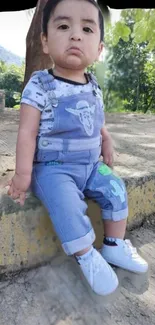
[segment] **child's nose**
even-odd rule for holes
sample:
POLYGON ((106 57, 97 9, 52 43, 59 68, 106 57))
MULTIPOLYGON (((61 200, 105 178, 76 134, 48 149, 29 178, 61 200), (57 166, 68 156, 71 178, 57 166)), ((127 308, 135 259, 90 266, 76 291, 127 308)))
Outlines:
POLYGON ((74 29, 76 30, 73 30, 71 34, 70 39, 76 41, 81 41, 82 39, 82 34, 80 30, 74 29))

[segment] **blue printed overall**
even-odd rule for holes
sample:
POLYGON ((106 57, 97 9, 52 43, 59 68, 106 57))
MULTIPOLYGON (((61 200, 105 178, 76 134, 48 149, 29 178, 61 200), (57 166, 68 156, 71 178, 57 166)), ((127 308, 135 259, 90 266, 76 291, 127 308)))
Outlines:
POLYGON ((128 210, 127 195, 125 185, 122 179, 115 175, 111 169, 102 162, 98 161, 101 153, 101 138, 100 131, 103 125, 104 119, 103 105, 100 91, 95 78, 90 78, 92 85, 92 92, 76 94, 66 97, 60 98, 56 98, 54 93, 55 87, 55 81, 54 77, 42 71, 38 72, 41 83, 46 91, 51 91, 51 106, 43 108, 51 111, 51 119, 49 119, 49 132, 37 138, 36 149, 32 177, 32 190, 36 196, 40 199, 48 211, 55 230, 61 242, 63 248, 66 254, 71 255, 91 245, 95 239, 95 234, 89 218, 86 214, 87 207, 84 198, 88 197, 96 201, 99 205, 101 209, 103 219, 118 221, 127 218, 128 214, 128 210))

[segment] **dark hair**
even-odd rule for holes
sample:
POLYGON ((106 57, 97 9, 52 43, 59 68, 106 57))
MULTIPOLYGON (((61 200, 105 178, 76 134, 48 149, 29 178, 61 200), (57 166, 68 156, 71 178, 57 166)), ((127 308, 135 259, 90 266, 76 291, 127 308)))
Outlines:
MULTIPOLYGON (((51 15, 54 11, 57 5, 62 1, 65 1, 63 0, 48 0, 43 10, 42 23, 42 30, 45 35, 47 35, 47 26, 51 15)), ((102 41, 103 41, 104 35, 104 21, 103 17, 102 12, 99 6, 95 0, 83 0, 93 4, 98 10, 99 14, 99 25, 101 34, 100 39, 102 41)))

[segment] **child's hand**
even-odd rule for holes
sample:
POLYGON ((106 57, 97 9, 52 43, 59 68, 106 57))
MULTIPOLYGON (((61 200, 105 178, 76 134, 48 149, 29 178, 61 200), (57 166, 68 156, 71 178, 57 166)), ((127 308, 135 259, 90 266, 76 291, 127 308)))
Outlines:
POLYGON ((21 206, 24 205, 25 200, 26 196, 26 192, 28 189, 30 185, 31 181, 31 175, 19 175, 15 173, 15 174, 12 179, 8 182, 6 186, 9 186, 9 189, 7 193, 13 200, 16 200, 16 202, 19 202, 21 206))
POLYGON ((106 139, 102 142, 102 154, 105 165, 106 164, 110 167, 114 166, 113 165, 114 159, 114 151, 112 141, 110 137, 106 139))

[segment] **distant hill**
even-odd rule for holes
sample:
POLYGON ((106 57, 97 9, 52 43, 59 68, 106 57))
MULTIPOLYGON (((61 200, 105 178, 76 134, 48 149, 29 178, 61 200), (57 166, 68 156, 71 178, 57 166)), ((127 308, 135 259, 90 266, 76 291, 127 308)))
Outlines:
POLYGON ((25 59, 5 49, 4 47, 0 46, 0 62, 1 60, 3 61, 7 64, 14 64, 20 66, 25 59))

